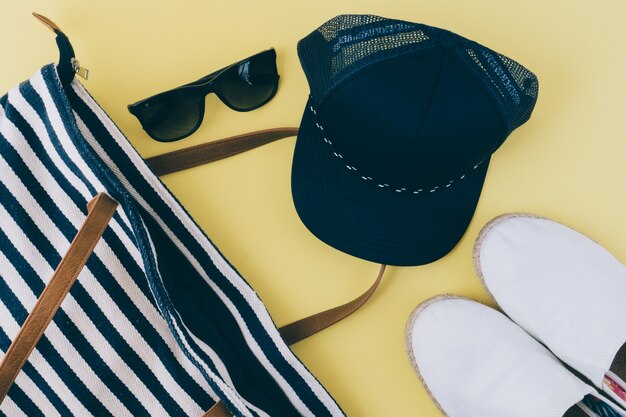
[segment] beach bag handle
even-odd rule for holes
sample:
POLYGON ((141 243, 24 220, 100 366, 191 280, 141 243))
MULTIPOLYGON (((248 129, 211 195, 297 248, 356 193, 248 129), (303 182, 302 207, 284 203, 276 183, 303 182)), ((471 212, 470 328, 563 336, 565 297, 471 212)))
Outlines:
MULTIPOLYGON (((88 213, 83 223, 49 281, 0 362, 0 405, 2 403, 13 383, 85 265, 112 218, 118 203, 105 193, 100 193, 87 204, 88 213)), ((186 148, 145 159, 148 166, 159 176, 169 174, 229 157, 281 139, 297 135, 298 128, 273 128, 239 135, 186 148)), ((362 294, 353 300, 341 305, 304 318, 284 326, 278 329, 283 339, 288 345, 292 345, 319 332, 351 315, 366 303, 377 289, 382 279, 386 266, 382 265, 373 284, 362 294)), ((60 54, 60 61, 57 69, 62 83, 66 89, 76 73, 87 76, 86 70, 80 67, 75 59, 73 49, 67 37, 54 22, 44 16, 32 13, 57 35, 56 39, 60 54)), ((202 416, 205 417, 227 417, 232 415, 220 400, 202 416)))
MULTIPOLYGON (((289 127, 263 130, 235 136, 186 148, 145 159, 149 167, 158 175, 164 175, 229 157, 255 148, 277 140, 297 135, 298 129, 289 127)), ((291 345, 312 335, 342 320, 357 310, 371 297, 378 287, 382 278, 386 265, 381 265, 378 276, 370 288, 353 300, 340 306, 313 315, 279 328, 281 335, 287 344, 291 345)))
POLYGON ((54 316, 59 307, 83 268, 108 225, 117 207, 118 203, 106 194, 100 193, 87 204, 88 212, 87 216, 43 291, 6 352, 0 364, 0 404, 2 403, 14 381, 54 316))
MULTIPOLYGON (((149 167, 159 176, 168 174, 222 159, 244 152, 277 140, 297 135, 298 128, 288 128, 275 128, 243 134, 174 151, 157 156, 145 159, 149 167)), ((372 285, 362 294, 350 302, 313 315, 284 326, 279 329, 281 335, 287 344, 292 345, 342 320, 360 308, 371 297, 378 287, 385 270, 386 265, 381 265, 378 276, 372 285)))
MULTIPOLYGON (((145 159, 149 167, 158 175, 165 175, 233 156, 238 154, 281 139, 298 135, 298 128, 285 127, 257 131, 197 145, 145 159)), ((288 345, 292 345, 319 332, 344 319, 356 311, 368 301, 377 289, 382 279, 386 266, 381 265, 378 275, 372 285, 362 294, 353 300, 347 303, 304 318, 279 328, 280 335, 288 345)), ((232 415, 221 401, 205 413, 203 417, 228 417, 232 415)))

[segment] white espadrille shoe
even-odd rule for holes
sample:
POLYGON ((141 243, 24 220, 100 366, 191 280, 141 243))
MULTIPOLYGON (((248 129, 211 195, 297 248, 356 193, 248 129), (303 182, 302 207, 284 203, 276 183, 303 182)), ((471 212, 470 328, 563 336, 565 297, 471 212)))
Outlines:
POLYGON ((526 214, 509 214, 498 217, 487 224, 479 235, 474 250, 474 259, 477 272, 497 303, 508 316, 547 347, 564 362, 579 372, 623 407, 626 407, 626 294, 626 267, 604 248, 583 234, 552 220, 526 214))
POLYGON ((411 316, 407 325, 406 340, 407 350, 413 366, 426 389, 446 417, 618 417, 626 415, 600 397, 593 387, 585 383, 569 372, 553 354, 500 312, 471 300, 448 296, 440 296, 425 302, 418 306, 411 316))

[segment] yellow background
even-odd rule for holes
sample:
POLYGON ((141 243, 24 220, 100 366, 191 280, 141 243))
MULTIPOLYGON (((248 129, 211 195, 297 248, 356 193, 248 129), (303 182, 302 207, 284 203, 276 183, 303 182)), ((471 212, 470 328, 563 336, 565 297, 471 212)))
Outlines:
MULTIPOLYGON (((309 90, 295 52, 297 41, 331 17, 343 13, 369 13, 444 27, 484 44, 522 63, 537 74, 540 84, 538 104, 530 121, 512 134, 492 160, 482 197, 468 232, 452 253, 430 266, 389 269, 381 289, 371 302, 353 317, 293 347, 295 352, 321 381, 349 416, 441 416, 412 372, 404 349, 404 329, 407 316, 420 301, 440 293, 456 293, 491 303, 473 271, 471 248, 479 230, 492 216, 511 211, 532 212, 553 218, 587 233, 626 261, 626 104, 626 6, 623 0, 537 0, 515 1, 489 0, 421 0, 213 1, 37 1, 3 2, 0 14, 0 91, 5 91, 57 57, 53 34, 30 15, 33 10, 50 17, 70 36, 80 62, 92 72, 84 84, 145 157, 179 148, 257 129, 298 125, 309 90), (161 144, 151 140, 126 110, 127 103, 184 83, 271 46, 276 47, 281 78, 279 92, 269 104, 251 113, 236 113, 220 103, 214 95, 209 96, 204 124, 192 137, 174 144, 161 144)), ((379 267, 340 252, 317 240, 299 221, 290 197, 290 165, 295 140, 291 138, 233 158, 168 176, 164 180, 197 221, 258 292, 279 326, 350 299, 370 285, 379 267)))

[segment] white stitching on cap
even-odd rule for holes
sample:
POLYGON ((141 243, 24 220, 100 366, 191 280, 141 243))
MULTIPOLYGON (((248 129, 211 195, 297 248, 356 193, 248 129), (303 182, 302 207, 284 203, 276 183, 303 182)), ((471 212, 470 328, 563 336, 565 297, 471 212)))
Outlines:
MULTIPOLYGON (((404 187, 400 187, 396 188, 394 186, 395 192, 400 193, 407 192, 414 194, 414 195, 422 193, 423 189, 422 188, 415 190, 408 190, 404 187)), ((346 168, 351 171, 359 172, 357 168, 351 165, 345 164, 346 168)), ((371 181, 374 179, 372 177, 364 175, 360 175, 361 179, 367 181, 371 181)), ((340 159, 344 159, 343 155, 333 150, 333 155, 340 159)), ((320 131, 324 133, 324 128, 316 120, 315 124, 320 131)), ((443 188, 448 188, 452 186, 455 180, 451 179, 443 188)), ((375 184, 380 188, 385 188, 389 187, 389 184, 383 183, 375 184)), ((328 139, 322 134, 323 141, 332 146, 332 141, 328 139)), ((439 186, 435 186, 428 191, 431 193, 435 192, 441 188, 439 186)), ((466 172, 459 177, 457 181, 463 180, 467 176, 466 172)), ((475 164, 472 170, 476 170, 484 161, 475 164)), ((317 114, 313 106, 309 106, 311 112, 316 116, 317 114)))

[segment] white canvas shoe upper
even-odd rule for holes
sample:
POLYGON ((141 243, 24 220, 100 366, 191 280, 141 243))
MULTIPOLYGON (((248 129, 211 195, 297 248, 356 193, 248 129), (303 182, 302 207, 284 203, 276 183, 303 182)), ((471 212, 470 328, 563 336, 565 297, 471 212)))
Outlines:
POLYGON ((526 215, 506 215, 495 219, 484 228, 477 242, 474 255, 477 271, 482 277, 487 288, 508 316, 551 350, 555 355, 591 380, 596 386, 601 387, 603 379, 620 347, 626 342, 626 268, 610 253, 592 240, 570 228, 550 220, 526 215))
POLYGON ((449 417, 561 417, 587 394, 595 392, 593 388, 572 375, 548 350, 500 312, 470 300, 459 298, 438 298, 426 302, 416 309, 407 326, 407 349, 418 375, 442 411, 449 417))

